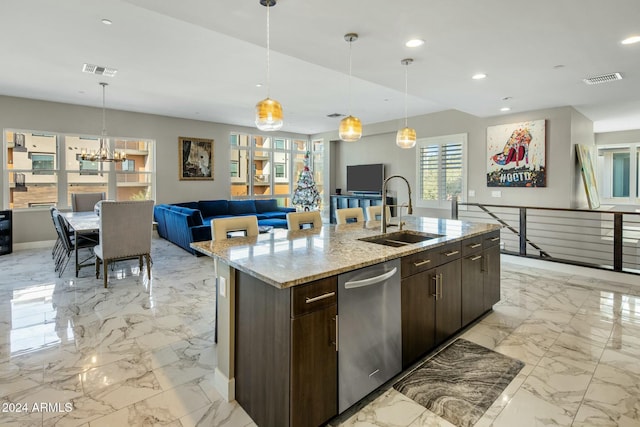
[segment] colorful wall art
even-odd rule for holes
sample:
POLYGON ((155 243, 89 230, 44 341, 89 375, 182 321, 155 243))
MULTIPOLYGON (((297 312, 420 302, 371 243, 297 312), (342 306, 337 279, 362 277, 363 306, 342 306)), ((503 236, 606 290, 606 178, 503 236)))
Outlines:
POLYGON ((487 127, 487 187, 546 187, 545 126, 545 120, 537 120, 511 124, 487 127))

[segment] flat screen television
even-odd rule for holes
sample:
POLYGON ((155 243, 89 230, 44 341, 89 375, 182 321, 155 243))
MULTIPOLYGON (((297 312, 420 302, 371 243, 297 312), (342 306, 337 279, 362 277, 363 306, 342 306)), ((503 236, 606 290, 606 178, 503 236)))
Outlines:
POLYGON ((381 194, 384 178, 384 164, 367 164, 363 165, 347 165, 347 191, 354 193, 372 193, 381 194))

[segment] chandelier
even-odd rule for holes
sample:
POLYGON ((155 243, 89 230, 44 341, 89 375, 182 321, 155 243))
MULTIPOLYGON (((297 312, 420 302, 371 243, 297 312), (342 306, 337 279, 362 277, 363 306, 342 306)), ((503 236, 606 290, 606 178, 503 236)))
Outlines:
POLYGON ((126 153, 123 151, 109 151, 106 125, 105 89, 108 84, 109 83, 103 82, 98 83, 102 86, 102 130, 98 150, 92 150, 88 152, 86 148, 81 149, 80 159, 85 160, 101 162, 123 162, 126 158, 126 153))
POLYGON ((281 104, 276 100, 270 98, 270 15, 269 13, 270 7, 276 5, 277 0, 260 0, 260 3, 267 8, 267 36, 266 40, 267 44, 267 65, 266 69, 267 97, 256 104, 255 124, 258 129, 264 131, 273 131, 281 129, 283 125, 283 113, 281 104))

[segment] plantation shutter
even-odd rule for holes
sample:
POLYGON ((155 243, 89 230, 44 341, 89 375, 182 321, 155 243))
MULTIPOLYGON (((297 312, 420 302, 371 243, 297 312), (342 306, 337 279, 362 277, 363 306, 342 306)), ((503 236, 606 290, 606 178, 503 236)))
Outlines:
POLYGON ((464 155, 464 144, 460 137, 450 138, 438 138, 437 142, 428 142, 418 145, 417 172, 419 199, 431 206, 444 206, 455 197, 461 199, 462 194, 465 162, 464 155))

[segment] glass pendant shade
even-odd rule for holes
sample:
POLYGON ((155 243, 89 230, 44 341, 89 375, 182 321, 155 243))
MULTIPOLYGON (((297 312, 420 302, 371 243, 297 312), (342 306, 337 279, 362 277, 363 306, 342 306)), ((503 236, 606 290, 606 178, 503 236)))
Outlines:
POLYGON ((396 138, 396 143, 400 148, 409 149, 414 147, 416 143, 416 130, 408 127, 404 127, 403 129, 398 130, 396 138))
POLYGON ((256 113, 255 124, 258 129, 264 131, 273 131, 281 129, 283 125, 283 113, 281 104, 277 101, 269 98, 266 98, 256 104, 256 113))
POLYGON ((353 142, 357 141, 361 138, 362 134, 362 127, 360 119, 359 119, 350 115, 341 120, 339 128, 339 135, 340 139, 346 142, 353 142))

